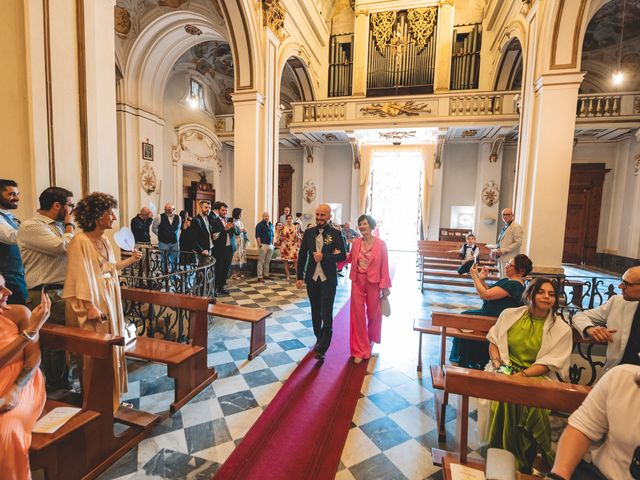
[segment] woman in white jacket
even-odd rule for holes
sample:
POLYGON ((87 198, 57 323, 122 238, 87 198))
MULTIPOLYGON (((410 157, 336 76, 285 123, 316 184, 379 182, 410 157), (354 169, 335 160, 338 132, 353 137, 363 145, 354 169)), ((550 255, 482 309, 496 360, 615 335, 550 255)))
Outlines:
MULTIPOLYGON (((554 284, 548 278, 538 277, 530 282, 523 296, 526 306, 504 310, 486 337, 489 341, 490 367, 494 370, 527 377, 541 377, 554 380, 557 374, 564 378, 568 372, 569 358, 573 345, 571 328, 561 319, 557 319, 554 312, 557 307, 557 295, 554 284)), ((489 430, 489 446, 509 450, 516 456, 519 471, 529 473, 538 452, 550 467, 553 463, 553 452, 551 448, 551 432, 547 410, 502 402, 492 402, 491 409, 492 415, 489 430)))

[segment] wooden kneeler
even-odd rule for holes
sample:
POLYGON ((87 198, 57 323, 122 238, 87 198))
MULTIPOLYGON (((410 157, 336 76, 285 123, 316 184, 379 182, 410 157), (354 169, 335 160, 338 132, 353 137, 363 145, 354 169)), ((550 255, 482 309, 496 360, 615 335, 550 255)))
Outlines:
MULTIPOLYGON (((115 355, 114 346, 124 346, 124 337, 96 333, 81 329, 47 323, 40 331, 40 343, 47 347, 85 356, 83 393, 82 410, 55 434, 33 434, 30 455, 32 470, 44 469, 46 480, 58 479, 71 480, 82 478, 95 478, 145 437, 160 416, 120 406, 115 415, 113 409, 114 365, 115 355), (125 424, 128 428, 120 433, 114 434, 114 423, 125 424)), ((70 405, 48 400, 46 409, 70 405)))

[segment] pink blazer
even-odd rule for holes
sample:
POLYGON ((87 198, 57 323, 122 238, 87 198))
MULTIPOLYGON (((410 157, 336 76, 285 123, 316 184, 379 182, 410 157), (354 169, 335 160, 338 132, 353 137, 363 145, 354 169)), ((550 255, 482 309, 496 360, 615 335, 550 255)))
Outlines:
MULTIPOLYGON (((372 258, 366 272, 368 282, 373 283, 379 283, 379 288, 391 288, 391 282, 389 274, 388 257, 387 248, 385 242, 379 238, 375 238, 372 248, 372 258)), ((354 239, 349 255, 349 259, 352 263, 350 274, 350 279, 355 281, 358 270, 357 263, 362 245, 362 237, 354 239)))

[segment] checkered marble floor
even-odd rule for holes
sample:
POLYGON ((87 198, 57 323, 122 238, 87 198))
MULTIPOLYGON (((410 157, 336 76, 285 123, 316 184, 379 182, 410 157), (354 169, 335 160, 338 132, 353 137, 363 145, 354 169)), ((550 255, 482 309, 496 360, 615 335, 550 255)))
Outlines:
MULTIPOLYGON (((209 365, 215 366, 220 377, 178 412, 154 428, 150 436, 129 452, 99 478, 104 479, 208 479, 215 473, 241 440, 315 341, 311 327, 309 303, 304 290, 298 290, 281 275, 259 284, 254 277, 230 283, 231 296, 220 299, 226 303, 266 308, 274 312, 267 322, 267 350, 252 361, 247 361, 250 324, 217 318, 209 333, 209 365)), ((418 337, 412 330, 413 318, 434 310, 460 311, 481 305, 477 297, 445 288, 420 292, 415 275, 415 254, 393 254, 392 259, 397 265, 391 297, 392 316, 383 320, 382 345, 376 345, 363 385, 336 479, 442 479, 441 470, 431 463, 431 447, 455 449, 455 420, 457 399, 453 398, 447 414, 448 439, 446 444, 438 444, 431 385, 428 372, 423 378, 416 373, 418 337)), ((154 412, 166 411, 173 398, 173 381, 166 377, 166 367, 132 360, 129 366, 129 392, 123 399, 142 409, 154 412)), ((438 361, 438 338, 424 338, 423 362, 427 365, 438 361)), ((349 281, 341 279, 335 302, 336 313, 349 298, 349 281)), ((475 423, 473 414, 470 423, 470 448, 476 456, 481 447, 474 437, 475 423)))

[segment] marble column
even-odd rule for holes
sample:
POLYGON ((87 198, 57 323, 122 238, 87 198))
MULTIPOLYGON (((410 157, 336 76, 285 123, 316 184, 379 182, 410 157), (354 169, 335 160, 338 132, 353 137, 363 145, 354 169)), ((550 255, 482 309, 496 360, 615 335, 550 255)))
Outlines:
POLYGON ((265 171, 261 157, 262 148, 260 140, 264 138, 263 131, 263 121, 264 97, 256 92, 238 92, 233 95, 234 111, 234 165, 233 188, 233 205, 243 208, 243 222, 247 226, 247 230, 255 246, 255 231, 253 227, 261 218, 262 213, 266 208, 264 193, 267 186, 265 171))
POLYGON ((437 23, 437 39, 436 60, 434 84, 434 93, 448 92, 450 85, 451 60, 452 50, 452 40, 454 20, 454 5, 452 0, 441 0, 439 3, 437 23))
POLYGON ((367 66, 369 39, 369 13, 365 10, 355 10, 355 17, 354 38, 353 53, 353 71, 352 96, 365 96, 367 85, 367 66))
POLYGON ((534 263, 535 271, 549 273, 562 272, 562 259, 567 209, 578 91, 584 73, 555 73, 541 75, 534 83, 531 92, 526 91, 523 106, 516 176, 515 207, 516 221, 522 225, 524 230, 523 251, 527 253, 534 263))
POLYGON ((497 236, 497 228, 500 223, 499 206, 499 193, 502 165, 502 148, 493 142, 500 142, 502 139, 494 139, 494 141, 485 141, 481 142, 478 149, 477 166, 476 201, 475 202, 475 221, 474 232, 476 236, 476 241, 484 243, 495 243, 497 236), (489 207, 483 198, 483 190, 485 187, 495 191, 495 203, 489 207), (493 149, 495 157, 490 157, 493 149), (497 188, 492 189, 493 183, 497 188))

